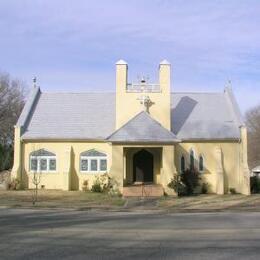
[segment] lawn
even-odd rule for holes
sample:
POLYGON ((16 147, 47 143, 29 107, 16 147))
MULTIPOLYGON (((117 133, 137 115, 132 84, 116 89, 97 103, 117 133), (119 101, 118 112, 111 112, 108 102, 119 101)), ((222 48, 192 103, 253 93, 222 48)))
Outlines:
MULTIPOLYGON (((92 208, 119 210, 143 210, 147 209, 152 210, 159 210, 173 212, 199 212, 232 211, 260 211, 260 194, 248 196, 238 194, 234 195, 203 195, 184 197, 178 197, 168 196, 160 198, 150 198, 146 199, 140 198, 130 198, 126 199, 116 196, 112 196, 107 194, 99 193, 76 191, 44 190, 39 190, 38 202, 37 202, 35 207, 42 208, 62 208, 84 210, 92 208)), ((32 190, 18 191, 0 191, 0 206, 13 207, 32 207, 32 190)))
MULTIPOLYGON (((108 207, 111 208, 123 206, 126 201, 122 198, 117 196, 113 196, 101 193, 74 191, 47 190, 46 190, 39 190, 38 201, 36 204, 36 207, 61 208, 83 209, 99 207, 97 208, 104 208, 108 207)), ((33 194, 31 190, 25 190, 23 191, 0 191, 0 206, 17 207, 32 207, 32 194, 33 194)))
POLYGON ((229 194, 225 195, 205 195, 182 197, 176 197, 174 200, 170 197, 166 197, 162 198, 158 202, 158 207, 166 209, 172 211, 183 211, 181 212, 190 211, 230 211, 228 210, 237 211, 260 211, 260 194, 256 194, 248 196, 237 194, 234 195, 229 194))

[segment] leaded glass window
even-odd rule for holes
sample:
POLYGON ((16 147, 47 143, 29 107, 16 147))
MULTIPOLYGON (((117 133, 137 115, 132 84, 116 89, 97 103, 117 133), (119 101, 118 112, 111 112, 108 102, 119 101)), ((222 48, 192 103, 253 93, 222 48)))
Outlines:
POLYGON ((81 171, 88 171, 88 159, 81 159, 81 171))
POLYGON ((100 162, 100 170, 102 171, 106 171, 107 169, 107 160, 105 159, 101 159, 100 162))
POLYGON ((42 171, 46 171, 47 169, 47 159, 40 159, 40 170, 42 171))
POLYGON ((30 169, 34 171, 37 171, 37 162, 38 164, 37 158, 32 158, 30 164, 30 169))
POLYGON ((49 162, 49 168, 51 171, 55 171, 56 169, 56 159, 50 159, 49 162))
POLYGON ((204 171, 204 159, 202 155, 200 155, 199 160, 199 171, 202 172, 204 171))
POLYGON ((185 166, 186 168, 185 163, 185 159, 183 155, 182 154, 181 161, 181 172, 182 174, 185 170, 185 166))
POLYGON ((30 154, 30 171, 37 172, 52 172, 56 171, 56 158, 55 154, 43 149, 42 149, 35 151, 30 154))
POLYGON ((81 153, 80 158, 80 171, 83 172, 106 172, 107 170, 107 156, 106 154, 95 150, 96 149, 92 149, 81 153))
POLYGON ((97 171, 98 167, 97 166, 97 160, 95 159, 91 159, 91 171, 97 171))
POLYGON ((190 168, 193 169, 195 168, 195 163, 194 152, 192 149, 190 152, 190 168))

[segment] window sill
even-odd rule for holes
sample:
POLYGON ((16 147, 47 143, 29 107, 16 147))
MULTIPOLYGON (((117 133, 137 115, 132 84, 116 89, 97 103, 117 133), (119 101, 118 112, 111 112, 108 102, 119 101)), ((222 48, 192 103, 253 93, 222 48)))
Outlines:
POLYGON ((29 171, 29 174, 42 174, 40 173, 45 174, 55 174, 58 172, 56 171, 29 171))
POLYGON ((80 171, 80 174, 85 174, 94 175, 107 173, 107 171, 80 171))

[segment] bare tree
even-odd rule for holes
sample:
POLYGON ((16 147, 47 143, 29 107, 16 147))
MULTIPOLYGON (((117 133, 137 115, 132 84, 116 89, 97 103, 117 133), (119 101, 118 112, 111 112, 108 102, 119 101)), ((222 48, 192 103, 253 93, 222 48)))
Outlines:
POLYGON ((246 122, 248 129, 248 154, 249 166, 251 169, 255 167, 256 166, 260 165, 260 105, 257 106, 247 111, 246 116, 246 122))
POLYGON ((34 185, 34 187, 32 191, 32 204, 35 205, 38 201, 38 195, 39 185, 41 182, 41 171, 35 171, 34 173, 33 171, 32 182, 34 185))
POLYGON ((9 74, 3 73, 0 72, 0 149, 1 153, 0 170, 2 170, 11 167, 12 163, 12 158, 11 158, 13 146, 14 126, 17 121, 20 114, 24 105, 25 96, 25 92, 26 88, 24 83, 17 79, 12 79, 9 74))

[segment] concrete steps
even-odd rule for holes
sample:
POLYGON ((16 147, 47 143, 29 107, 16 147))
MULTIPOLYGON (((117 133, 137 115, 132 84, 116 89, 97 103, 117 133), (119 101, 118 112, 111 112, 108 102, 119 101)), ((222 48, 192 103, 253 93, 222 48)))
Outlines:
POLYGON ((126 197, 160 197, 164 195, 164 192, 162 186, 158 184, 147 184, 141 185, 143 184, 137 184, 139 185, 135 185, 127 186, 123 187, 123 196, 126 197))

